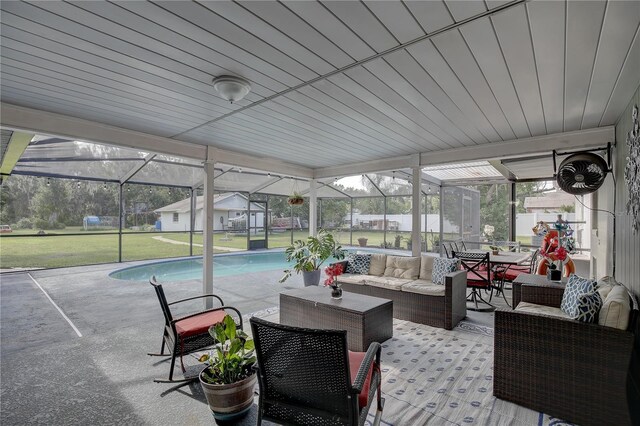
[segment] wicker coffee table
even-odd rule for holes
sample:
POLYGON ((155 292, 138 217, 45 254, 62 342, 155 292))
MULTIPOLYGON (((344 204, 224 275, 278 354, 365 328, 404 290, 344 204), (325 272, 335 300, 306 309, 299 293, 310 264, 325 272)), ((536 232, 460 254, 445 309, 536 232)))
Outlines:
POLYGON ((382 342, 392 337, 393 333, 393 302, 390 300, 347 292, 343 292, 343 297, 337 300, 331 298, 330 289, 322 287, 308 287, 280 293, 280 324, 309 328, 346 330, 349 349, 353 351, 366 351, 371 342, 382 342))
MULTIPOLYGON (((547 292, 538 291, 538 294, 543 295, 547 295, 554 300, 559 296, 561 300, 566 284, 568 278, 564 277, 561 282, 551 281, 544 275, 528 274, 519 274, 512 283, 512 309, 515 309, 521 300, 522 289, 522 285, 526 285, 546 288, 547 292)), ((539 303, 543 305, 547 303, 539 303)))

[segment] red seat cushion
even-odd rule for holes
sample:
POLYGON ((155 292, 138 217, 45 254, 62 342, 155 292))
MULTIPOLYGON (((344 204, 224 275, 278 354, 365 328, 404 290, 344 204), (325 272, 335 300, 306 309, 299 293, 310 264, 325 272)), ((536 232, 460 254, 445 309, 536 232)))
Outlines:
MULTIPOLYGON (((349 358, 350 370, 351 382, 353 383, 356 377, 361 364, 366 354, 365 352, 355 352, 349 351, 349 358)), ((372 375, 373 367, 369 369, 365 382, 362 389, 359 395, 358 399, 359 407, 362 408, 366 407, 368 402, 368 396, 372 375)))
MULTIPOLYGON (((478 274, 471 272, 467 272, 467 285, 474 287, 488 287, 490 284, 483 278, 487 277, 486 271, 478 271, 478 274)), ((494 281, 494 276, 493 272, 489 272, 489 278, 490 282, 494 281)))
POLYGON ((219 310, 217 311, 207 312, 175 322, 177 334, 183 338, 205 333, 206 333, 211 325, 213 325, 222 322, 226 314, 224 310, 219 310))
POLYGON ((509 268, 507 271, 503 272, 496 273, 496 278, 499 279, 503 279, 503 276, 505 281, 512 281, 514 280, 521 274, 530 272, 529 268, 509 268))

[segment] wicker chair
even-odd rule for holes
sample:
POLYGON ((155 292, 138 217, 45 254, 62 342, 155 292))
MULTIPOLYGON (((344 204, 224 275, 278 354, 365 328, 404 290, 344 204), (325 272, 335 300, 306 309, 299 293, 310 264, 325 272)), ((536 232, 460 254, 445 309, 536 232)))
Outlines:
MULTIPOLYGON (((638 373, 638 354, 634 349, 634 339, 638 341, 638 306, 634 297, 630 295, 632 309, 628 329, 624 330, 563 318, 508 309, 499 309, 495 313, 494 362, 494 396, 561 419, 583 425, 623 425, 640 424, 640 402, 638 396, 640 377, 638 373)), ((522 301, 559 308, 564 290, 558 287, 522 285, 522 301)))
POLYGON ((377 410, 374 424, 379 424, 384 401, 381 397, 380 385, 381 381, 380 365, 381 345, 375 342, 370 345, 367 352, 350 352, 347 348, 346 330, 315 330, 275 324, 253 317, 250 321, 256 349, 258 377, 260 389, 258 417, 259 426, 264 419, 282 424, 309 425, 364 425, 376 392, 377 410))
POLYGON ((212 346, 214 342, 208 331, 209 327, 222 321, 227 314, 233 315, 237 325, 242 330, 242 316, 235 307, 225 306, 221 298, 215 295, 204 295, 192 297, 168 303, 162 285, 158 284, 154 275, 150 280, 150 284, 154 287, 162 309, 165 320, 164 330, 160 353, 149 353, 150 356, 171 356, 171 365, 168 379, 154 379, 154 382, 163 383, 176 383, 197 380, 197 376, 183 379, 173 379, 173 375, 176 357, 180 355, 181 366, 183 373, 186 371, 182 360, 183 355, 212 346), (222 307, 209 309, 184 316, 174 318, 170 306, 187 301, 210 297, 217 299, 222 307), (165 345, 169 353, 164 353, 165 345))

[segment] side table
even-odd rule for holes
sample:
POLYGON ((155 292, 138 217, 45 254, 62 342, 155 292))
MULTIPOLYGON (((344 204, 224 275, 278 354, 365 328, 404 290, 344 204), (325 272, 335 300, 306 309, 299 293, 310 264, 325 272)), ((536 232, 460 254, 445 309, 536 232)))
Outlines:
MULTIPOLYGON (((515 309, 518 304, 521 300, 522 289, 522 285, 543 287, 547 287, 552 290, 556 290, 564 292, 567 280, 567 278, 563 277, 561 282, 551 281, 544 275, 530 274, 519 274, 512 283, 512 309, 515 309)), ((558 293, 557 291, 552 293, 558 293)))

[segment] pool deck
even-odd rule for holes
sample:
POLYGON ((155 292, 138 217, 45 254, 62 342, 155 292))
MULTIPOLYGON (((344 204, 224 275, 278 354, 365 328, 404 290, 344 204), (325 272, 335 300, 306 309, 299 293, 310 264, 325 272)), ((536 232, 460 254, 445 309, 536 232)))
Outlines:
MULTIPOLYGON (((120 263, 2 274, 0 278, 0 359, 1 387, 0 424, 6 425, 43 424, 51 425, 86 424, 172 424, 209 425, 214 423, 198 382, 177 388, 169 384, 153 384, 153 378, 168 376, 169 361, 145 355, 160 350, 163 319, 157 298, 148 282, 124 281, 111 278, 107 275, 117 269, 145 262, 120 263)), ((214 281, 215 292, 221 296, 227 305, 235 306, 243 313, 263 312, 278 305, 280 291, 302 287, 302 278, 295 275, 284 284, 277 283, 283 272, 279 270, 244 274, 220 278, 214 281)), ((183 281, 164 284, 169 301, 202 294, 201 281, 183 281)), ((493 314, 470 313, 469 320, 493 326, 493 314)), ((247 416, 235 424, 256 425, 256 405, 247 416)), ((193 358, 185 357, 186 362, 199 370, 199 365, 193 358)), ((202 302, 194 302, 193 309, 199 309, 202 302)), ((272 315, 268 319, 277 320, 277 314, 272 315)))

